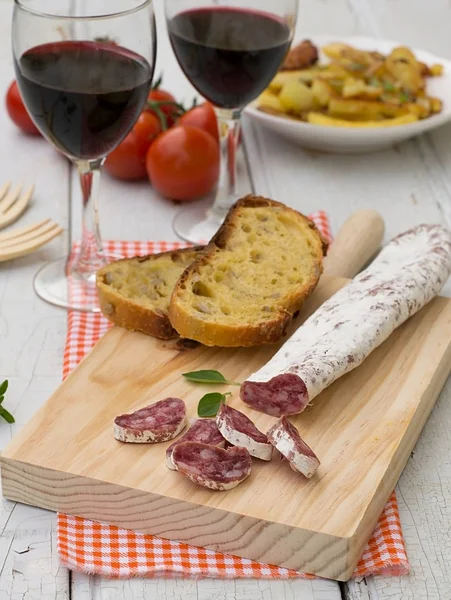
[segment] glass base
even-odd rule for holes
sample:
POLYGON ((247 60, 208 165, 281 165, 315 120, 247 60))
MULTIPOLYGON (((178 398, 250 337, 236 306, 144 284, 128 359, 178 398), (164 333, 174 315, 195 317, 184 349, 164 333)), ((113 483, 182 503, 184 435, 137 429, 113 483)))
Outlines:
POLYGON ((213 236, 222 224, 224 217, 209 212, 212 206, 211 198, 191 204, 179 212, 175 217, 173 221, 173 229, 177 236, 186 241, 196 244, 206 244, 213 236))
MULTIPOLYGON (((38 296, 45 301, 51 304, 71 310, 87 312, 100 312, 95 282, 95 272, 82 278, 71 275, 67 276, 66 271, 67 258, 64 258, 46 265, 38 271, 34 279, 34 288, 38 296)), ((122 258, 118 256, 108 256, 106 262, 110 262, 122 258)))

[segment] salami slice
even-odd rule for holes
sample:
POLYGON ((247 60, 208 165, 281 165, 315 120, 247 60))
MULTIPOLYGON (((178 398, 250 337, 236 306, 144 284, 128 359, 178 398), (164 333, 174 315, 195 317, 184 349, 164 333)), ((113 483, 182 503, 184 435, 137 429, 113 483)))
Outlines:
POLYGON ((320 465, 320 462, 313 451, 302 439, 297 429, 286 417, 282 417, 277 423, 268 430, 267 435, 270 442, 289 462, 292 469, 309 478, 314 474, 320 465))
POLYGON ((223 403, 220 408, 217 415, 216 420, 218 428, 224 438, 233 445, 246 448, 252 456, 267 461, 271 460, 273 448, 269 442, 266 435, 260 431, 246 415, 239 411, 223 403))
POLYGON ((198 442, 183 442, 174 448, 172 458, 174 464, 179 472, 198 485, 220 491, 232 489, 247 478, 251 472, 251 456, 245 448, 234 447, 227 450, 198 442))
POLYGON ((191 441, 200 442, 209 445, 220 447, 225 447, 225 440, 218 428, 216 422, 212 419, 198 419, 183 435, 167 448, 166 453, 166 464, 169 469, 176 470, 176 468, 172 460, 172 454, 175 447, 177 445, 184 442, 191 441))
POLYGON ((255 409, 276 417, 301 413, 311 400, 338 378, 355 368, 399 326, 438 294, 451 272, 451 232, 437 225, 421 225, 395 238, 389 242, 370 266, 328 300, 302 325, 265 366, 255 373, 242 385, 240 393, 243 401, 255 409))
POLYGON ((121 442, 140 443, 155 443, 164 442, 173 439, 185 428, 187 422, 185 402, 177 398, 167 398, 156 403, 140 409, 133 413, 121 415, 115 418, 114 423, 114 437, 121 442))

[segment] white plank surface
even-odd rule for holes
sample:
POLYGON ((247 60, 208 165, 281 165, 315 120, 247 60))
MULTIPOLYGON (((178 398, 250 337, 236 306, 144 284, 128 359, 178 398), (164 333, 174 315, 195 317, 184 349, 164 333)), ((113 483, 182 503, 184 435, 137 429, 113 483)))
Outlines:
MULTIPOLYGON (((370 206, 379 209, 387 222, 387 237, 423 220, 451 223, 451 177, 449 172, 451 127, 445 127, 426 138, 410 142, 391 152, 362 156, 335 156, 303 152, 246 122, 246 144, 255 190, 308 212, 322 207, 328 211, 335 229, 353 209, 370 206)), ((107 600, 119 599, 256 600, 337 600, 342 597, 337 583, 322 580, 289 582, 148 580, 114 581, 72 573, 59 566, 55 546, 55 516, 40 510, 3 501, 0 507, 0 599, 65 598, 107 600)), ((353 600, 444 599, 450 598, 451 520, 451 409, 451 387, 448 383, 400 480, 398 492, 402 521, 413 571, 408 578, 374 578, 346 585, 346 595, 353 600)), ((11 387, 6 401, 18 420, 14 427, 0 423, 0 448, 31 416, 60 382, 66 320, 65 312, 47 305, 35 296, 30 282, 39 265, 64 253, 67 236, 40 252, 0 267, 0 378, 9 377, 11 387)), ((377 0, 302 0, 298 31, 309 33, 331 33, 340 36, 360 33, 397 39, 451 58, 451 4, 446 0, 377 0)), ((0 114, 0 178, 36 183, 35 203, 23 218, 24 225, 49 215, 66 228, 69 224, 69 189, 73 197, 72 214, 76 236, 80 206, 76 179, 70 175, 67 162, 41 140, 25 137, 16 132, 3 110, 0 114)), ((101 194, 101 217, 104 238, 126 239, 175 239, 170 223, 178 207, 154 196, 149 186, 122 184, 104 177, 101 194)), ((157 73, 164 68, 166 86, 180 98, 190 99, 193 93, 176 64, 167 43, 158 0, 160 44, 157 73)), ((9 36, 10 0, 0 0, 0 89, 5 89, 13 75, 9 36)), ((240 182, 244 192, 250 186, 242 160, 240 182)))

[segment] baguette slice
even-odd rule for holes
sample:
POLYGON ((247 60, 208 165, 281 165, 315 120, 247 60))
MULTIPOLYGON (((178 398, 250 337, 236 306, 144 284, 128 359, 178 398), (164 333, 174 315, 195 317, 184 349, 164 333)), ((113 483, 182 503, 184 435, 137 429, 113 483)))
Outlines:
POLYGON ((186 267, 194 261, 201 251, 203 247, 194 247, 146 256, 120 260, 109 264, 97 272, 96 283, 100 306, 101 310, 105 317, 117 325, 132 330, 140 331, 146 334, 162 339, 169 339, 179 336, 173 328, 168 318, 168 308, 171 295, 176 282, 186 267))
POLYGON ((277 342, 284 334, 293 317, 316 286, 323 269, 322 261, 327 245, 313 222, 300 213, 277 202, 261 197, 249 195, 238 201, 230 210, 222 226, 205 249, 184 272, 175 286, 169 306, 169 317, 173 326, 182 337, 198 341, 205 345, 229 347, 254 346, 277 342))

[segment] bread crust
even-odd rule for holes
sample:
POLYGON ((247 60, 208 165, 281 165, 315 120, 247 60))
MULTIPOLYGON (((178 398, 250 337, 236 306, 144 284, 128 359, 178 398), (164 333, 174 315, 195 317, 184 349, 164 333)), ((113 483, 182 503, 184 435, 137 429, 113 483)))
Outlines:
MULTIPOLYGON (((101 313, 109 320, 120 327, 134 331, 138 331, 157 338, 166 340, 178 337, 178 333, 171 324, 168 313, 158 308, 152 309, 144 307, 133 301, 124 297, 104 281, 104 277, 109 272, 108 265, 98 271, 96 277, 96 284, 101 313)), ((148 260, 155 261, 163 257, 172 256, 180 256, 186 254, 197 254, 203 252, 203 247, 198 246, 139 257, 122 259, 116 263, 135 261, 143 262, 148 260)))
POLYGON ((327 250, 328 244, 312 221, 297 211, 273 200, 260 196, 248 195, 236 202, 230 210, 224 222, 214 237, 192 264, 185 269, 174 288, 169 307, 169 318, 172 325, 182 337, 195 340, 207 346, 238 347, 247 347, 275 343, 283 337, 295 314, 316 287, 323 270, 322 259, 327 250), (225 247, 232 236, 235 228, 235 219, 238 212, 242 207, 249 208, 272 207, 281 208, 288 213, 292 213, 294 219, 304 220, 306 225, 316 233, 320 242, 321 255, 316 257, 317 261, 317 268, 315 273, 296 295, 291 298, 287 306, 281 306, 278 313, 273 319, 254 324, 231 325, 218 323, 199 318, 194 311, 189 311, 179 297, 180 292, 188 285, 192 277, 199 273, 199 268, 211 261, 214 254, 225 247))

